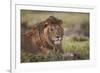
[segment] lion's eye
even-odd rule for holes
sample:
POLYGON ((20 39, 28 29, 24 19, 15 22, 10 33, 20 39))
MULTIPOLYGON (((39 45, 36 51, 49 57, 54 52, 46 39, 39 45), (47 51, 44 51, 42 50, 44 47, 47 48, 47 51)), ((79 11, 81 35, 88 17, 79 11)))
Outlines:
POLYGON ((52 31, 53 31, 52 27, 51 30, 52 31))

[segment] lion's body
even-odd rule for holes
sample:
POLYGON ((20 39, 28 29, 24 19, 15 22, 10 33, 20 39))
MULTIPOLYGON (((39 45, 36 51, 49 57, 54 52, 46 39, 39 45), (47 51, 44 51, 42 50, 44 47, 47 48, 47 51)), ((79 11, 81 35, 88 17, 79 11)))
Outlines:
POLYGON ((21 35, 21 49, 26 52, 33 53, 47 53, 51 50, 55 50, 56 52, 58 51, 62 53, 63 52, 62 45, 61 40, 62 42, 63 34, 62 21, 57 19, 58 18, 56 18, 52 16, 51 15, 48 19, 38 24, 33 28, 28 31, 27 31, 21 35))

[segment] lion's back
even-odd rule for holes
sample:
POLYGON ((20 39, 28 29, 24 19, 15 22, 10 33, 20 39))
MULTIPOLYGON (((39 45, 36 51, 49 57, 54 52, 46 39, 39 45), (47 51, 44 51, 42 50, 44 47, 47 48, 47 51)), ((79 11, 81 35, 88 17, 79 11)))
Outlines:
POLYGON ((21 35, 21 47, 22 51, 32 53, 36 53, 40 51, 38 47, 39 46, 36 46, 32 40, 33 39, 34 40, 36 40, 32 38, 36 36, 32 36, 31 34, 35 31, 31 32, 29 31, 27 32, 26 32, 22 34, 21 35))

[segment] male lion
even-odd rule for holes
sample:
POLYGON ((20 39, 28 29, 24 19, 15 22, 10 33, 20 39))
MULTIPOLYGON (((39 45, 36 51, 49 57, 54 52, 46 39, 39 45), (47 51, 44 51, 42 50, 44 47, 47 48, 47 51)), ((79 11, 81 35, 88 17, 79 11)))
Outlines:
POLYGON ((62 20, 60 20, 53 16, 49 16, 51 17, 48 17, 45 21, 41 22, 28 31, 27 31, 21 35, 21 49, 26 52, 33 53, 39 53, 37 52, 45 53, 47 54, 50 50, 54 50, 56 52, 62 53, 64 52, 62 48, 62 42, 64 31, 62 26, 63 24, 62 20))

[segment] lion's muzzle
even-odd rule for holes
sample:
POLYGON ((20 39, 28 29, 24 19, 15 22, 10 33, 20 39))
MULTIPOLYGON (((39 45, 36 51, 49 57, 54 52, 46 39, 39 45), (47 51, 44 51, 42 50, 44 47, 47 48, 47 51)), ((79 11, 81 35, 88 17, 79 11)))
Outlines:
POLYGON ((61 43, 61 37, 56 37, 54 40, 54 44, 57 45, 61 43))

